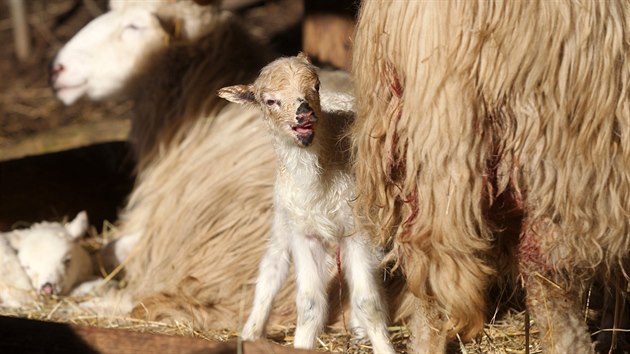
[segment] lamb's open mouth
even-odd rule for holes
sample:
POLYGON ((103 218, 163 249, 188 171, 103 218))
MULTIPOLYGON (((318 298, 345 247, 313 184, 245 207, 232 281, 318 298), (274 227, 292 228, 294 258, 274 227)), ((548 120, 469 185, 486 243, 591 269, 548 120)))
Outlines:
POLYGON ((292 130, 301 135, 304 134, 309 134, 313 132, 313 123, 309 121, 302 124, 298 125, 292 127, 292 130))
POLYGON ((313 121, 309 120, 301 124, 295 125, 291 127, 299 141, 302 145, 307 146, 311 144, 313 140, 314 134, 314 125, 313 121))

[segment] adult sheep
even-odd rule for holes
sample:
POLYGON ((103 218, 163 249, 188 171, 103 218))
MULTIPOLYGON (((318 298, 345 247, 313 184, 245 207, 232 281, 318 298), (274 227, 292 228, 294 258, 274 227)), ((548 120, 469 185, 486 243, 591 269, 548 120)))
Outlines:
POLYGON ((593 347, 579 309, 580 290, 598 272, 610 273, 627 264, 630 247, 630 144, 630 3, 619 1, 539 1, 510 2, 464 1, 363 1, 355 39, 353 68, 356 84, 358 118, 353 130, 358 190, 356 209, 377 241, 394 247, 391 255, 399 261, 417 300, 413 347, 421 353, 443 352, 447 334, 475 335, 483 326, 487 285, 497 272, 507 272, 494 262, 508 234, 502 236, 506 215, 523 213, 522 224, 517 226, 514 261, 527 294, 527 305, 542 330, 543 345, 549 353, 593 353, 593 347))
MULTIPOLYGON (((200 328, 239 328, 250 306, 259 262, 264 252, 272 218, 272 194, 276 159, 259 112, 223 102, 215 95, 219 88, 255 78, 258 70, 268 59, 265 48, 249 36, 234 17, 211 6, 198 9, 208 21, 203 36, 174 37, 172 20, 185 22, 189 19, 171 6, 154 8, 128 7, 102 15, 84 28, 62 49, 53 64, 53 84, 60 99, 69 105, 84 94, 93 99, 102 99, 118 94, 133 98, 135 102, 131 139, 139 161, 137 181, 128 204, 121 213, 118 234, 123 235, 122 243, 137 244, 125 261, 128 286, 120 298, 132 300, 121 303, 123 313, 133 304, 137 305, 134 314, 152 320, 191 321, 200 328)), ((286 323, 295 321, 294 284, 292 280, 278 296, 270 323, 286 323)), ((326 81, 322 78, 322 90, 326 90, 326 81)))

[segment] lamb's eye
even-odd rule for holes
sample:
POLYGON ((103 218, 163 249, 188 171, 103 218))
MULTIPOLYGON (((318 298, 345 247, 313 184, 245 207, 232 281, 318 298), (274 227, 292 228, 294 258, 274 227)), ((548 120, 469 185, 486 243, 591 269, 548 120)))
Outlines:
POLYGON ((270 106, 274 106, 272 105, 276 104, 276 100, 270 99, 268 99, 265 101, 266 105, 270 106))
POLYGON ((126 26, 125 25, 125 29, 135 30, 139 30, 140 28, 140 27, 134 24, 130 24, 126 26))
POLYGON ((63 263, 64 267, 68 267, 70 265, 71 259, 72 258, 65 258, 63 261, 63 263))
POLYGON ((314 87, 317 92, 319 92, 320 88, 320 84, 319 82, 314 86, 316 87, 314 87))

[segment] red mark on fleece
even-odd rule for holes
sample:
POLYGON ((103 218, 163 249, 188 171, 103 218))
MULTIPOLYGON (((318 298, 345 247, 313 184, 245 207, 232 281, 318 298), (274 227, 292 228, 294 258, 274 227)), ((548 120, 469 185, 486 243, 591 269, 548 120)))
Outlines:
POLYGON ((388 79, 391 79, 389 83, 392 93, 398 98, 402 98, 403 88, 400 82, 399 76, 396 69, 392 64, 388 62, 385 67, 386 74, 388 79))
POLYGON ((518 249, 519 265, 519 270, 522 276, 528 277, 537 273, 544 274, 550 272, 551 269, 545 260, 542 254, 540 244, 540 236, 536 226, 529 228, 526 227, 524 232, 520 235, 520 241, 518 249))
POLYGON ((414 190, 411 195, 406 198, 403 202, 409 204, 411 211, 407 218, 402 222, 403 231, 399 237, 402 242, 410 235, 410 229, 412 225, 416 219, 419 214, 418 200, 417 195, 417 190, 414 190))
POLYGON ((391 135, 391 139, 388 154, 388 166, 387 174, 388 182, 394 184, 404 179, 404 173, 406 168, 405 163, 405 156, 399 156, 397 147, 399 143, 399 139, 397 131, 398 125, 402 115, 402 95, 404 90, 399 78, 398 73, 392 63, 386 63, 385 68, 385 80, 390 89, 392 96, 387 110, 388 114, 391 118, 389 122, 390 125, 387 130, 391 135))
MULTIPOLYGON (((398 133, 398 125, 402 117, 404 86, 401 82, 400 76, 394 65, 388 62, 385 66, 385 80, 392 94, 387 111, 390 118, 388 132, 392 136, 389 142, 388 161, 386 174, 387 182, 397 186, 399 191, 403 191, 402 184, 406 177, 406 159, 407 141, 399 150, 400 140, 398 133)), ((415 189, 410 194, 403 197, 399 197, 402 202, 409 205, 411 210, 408 215, 402 223, 402 232, 399 236, 402 240, 410 234, 410 229, 419 214, 418 201, 418 194, 415 189)))

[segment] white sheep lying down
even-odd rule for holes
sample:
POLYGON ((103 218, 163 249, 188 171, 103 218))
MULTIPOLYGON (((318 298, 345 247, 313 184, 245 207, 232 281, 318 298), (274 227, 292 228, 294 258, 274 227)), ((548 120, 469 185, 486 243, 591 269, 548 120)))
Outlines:
POLYGON ((5 306, 18 307, 34 300, 36 291, 46 296, 57 295, 68 295, 79 284, 89 279, 93 273, 92 261, 89 254, 77 241, 87 231, 88 225, 87 213, 83 211, 78 214, 75 219, 68 223, 50 222, 45 221, 33 224, 30 228, 21 229, 0 233, 1 271, 4 275, 0 281, 0 299, 5 306))

